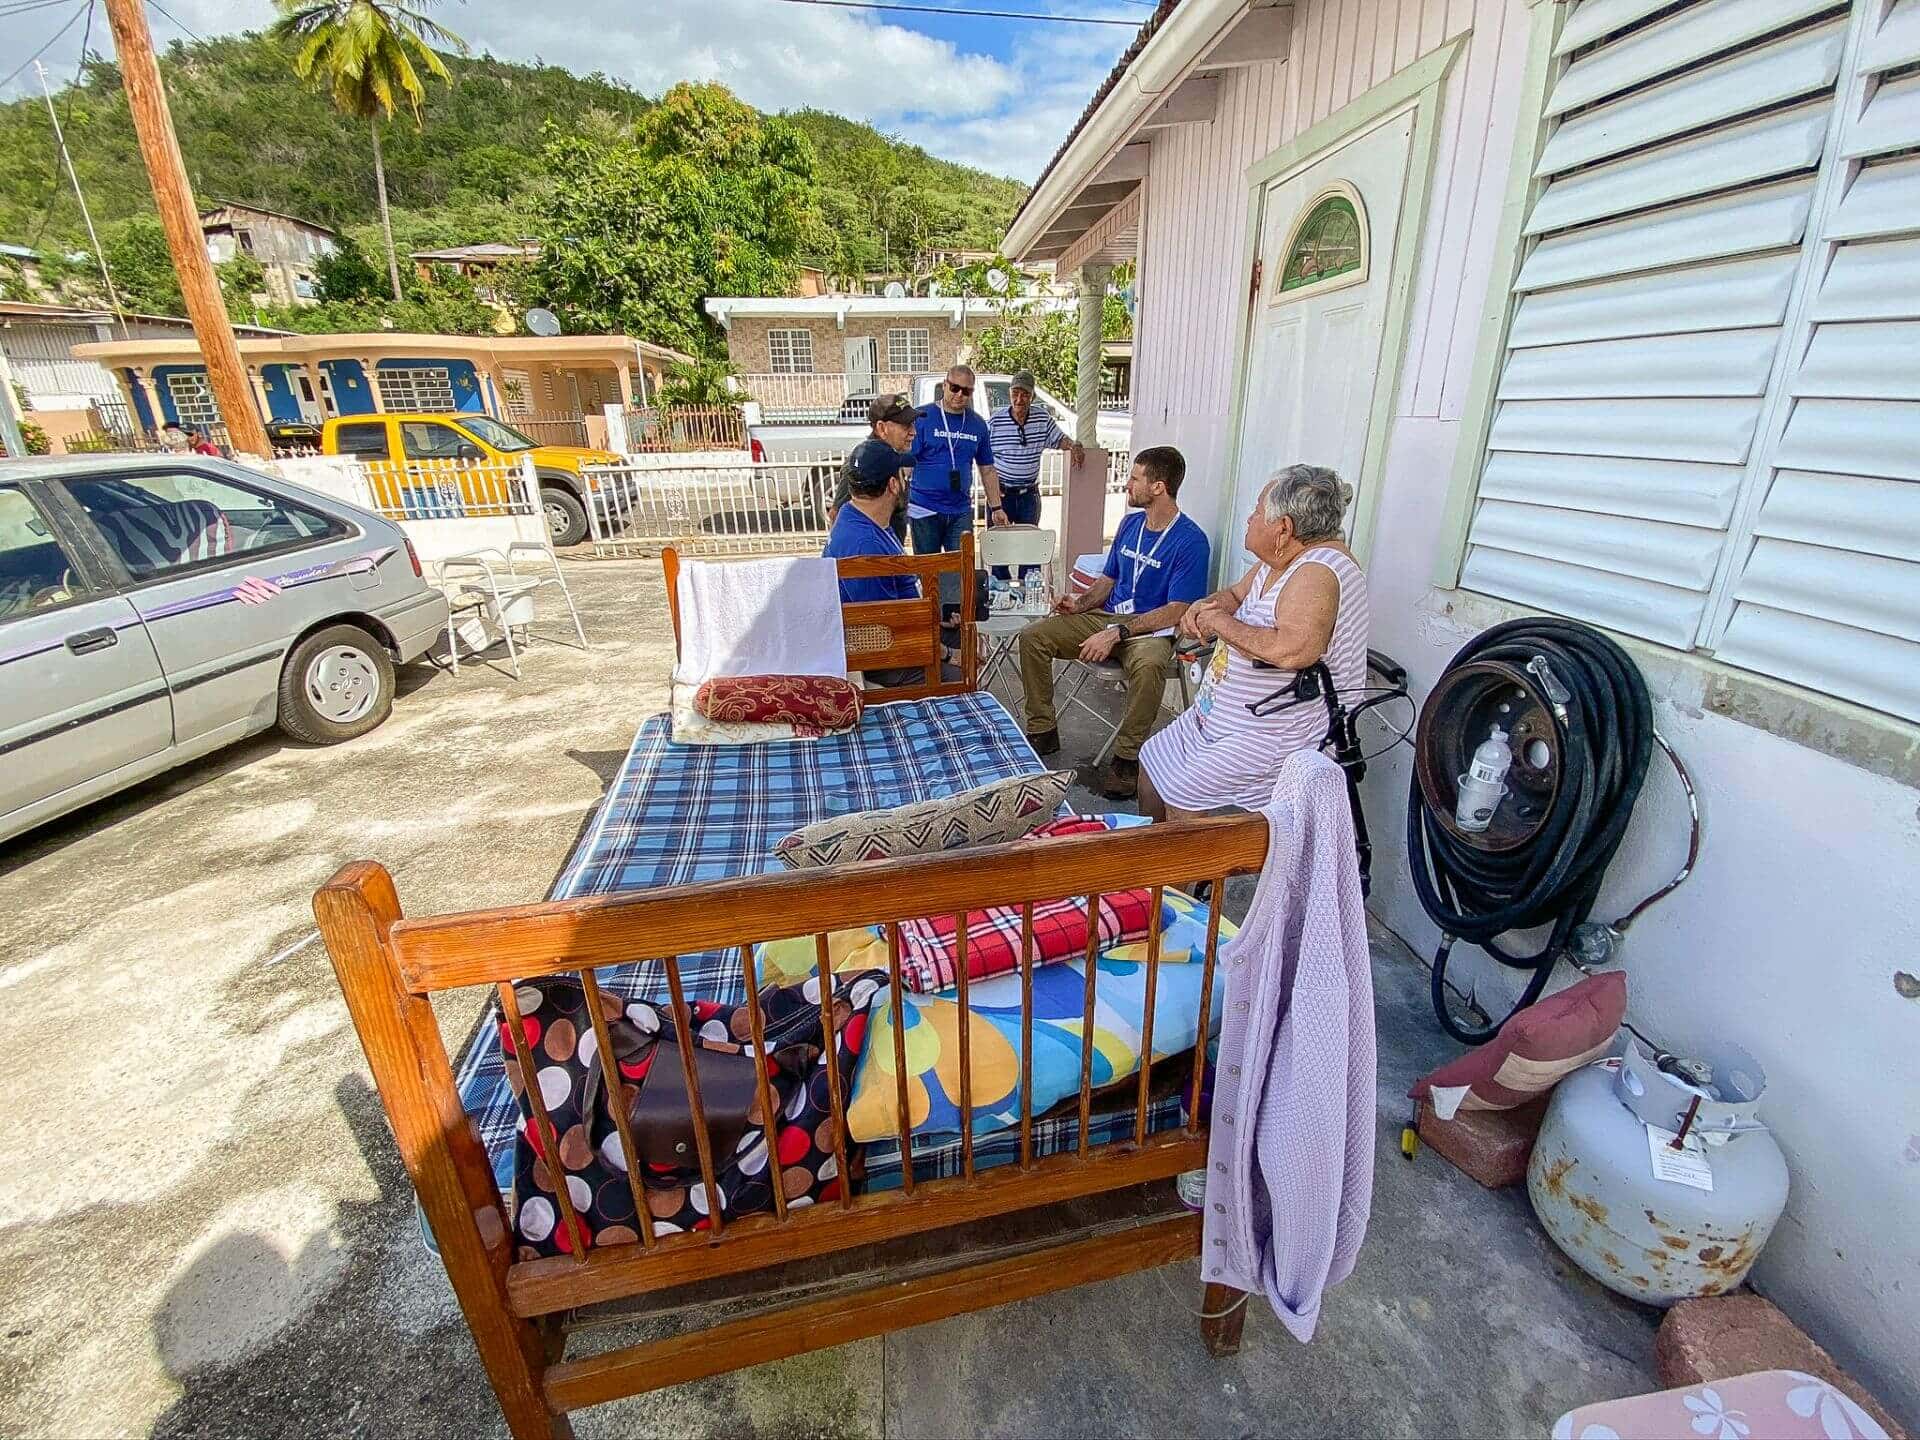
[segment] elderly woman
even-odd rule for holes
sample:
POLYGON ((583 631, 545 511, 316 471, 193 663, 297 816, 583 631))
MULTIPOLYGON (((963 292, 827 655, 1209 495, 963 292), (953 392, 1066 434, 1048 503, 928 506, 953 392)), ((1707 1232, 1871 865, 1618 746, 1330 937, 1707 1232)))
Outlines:
POLYGON ((1234 584, 1191 606, 1178 627, 1185 637, 1218 642, 1192 707, 1146 743, 1140 753, 1139 798, 1142 812, 1157 819, 1189 817, 1222 807, 1259 808, 1269 800, 1281 763, 1296 750, 1319 745, 1327 731, 1327 713, 1322 703, 1298 704, 1258 717, 1247 706, 1292 683, 1298 671, 1324 659, 1337 691, 1352 691, 1364 686, 1369 626, 1367 578, 1340 537, 1351 489, 1329 468, 1296 464, 1278 472, 1263 489, 1246 524, 1245 546, 1259 561, 1234 584))

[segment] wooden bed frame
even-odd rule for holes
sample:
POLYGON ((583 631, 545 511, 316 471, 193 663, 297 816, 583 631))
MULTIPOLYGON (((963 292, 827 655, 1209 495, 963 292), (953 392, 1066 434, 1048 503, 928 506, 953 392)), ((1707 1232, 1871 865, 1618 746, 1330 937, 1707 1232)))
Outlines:
MULTIPOLYGON (((511 1432, 521 1439, 571 1436, 570 1410, 1191 1257, 1200 1249, 1201 1217, 1160 1218, 983 1262, 958 1254, 953 1265, 581 1358, 566 1358, 569 1311, 691 1283, 753 1272, 1165 1179, 1206 1164, 1207 1136, 1200 1103, 1219 926, 1217 905, 1209 921, 1192 1073, 1180 1080, 1190 1119, 1178 1129, 1148 1134, 1150 1065, 1140 1066, 1130 1138, 1090 1146, 1096 935, 1089 939, 1077 1150, 1036 1158, 1031 1107, 1032 902, 1081 894, 1145 887, 1153 889, 1141 1054, 1149 1057, 1160 954, 1161 890, 1207 878, 1220 898, 1228 876, 1258 870, 1268 848, 1265 820, 1250 816, 1138 827, 1102 834, 801 872, 762 874, 659 890, 406 919, 387 870, 368 860, 348 864, 315 894, 315 914, 402 1156, 511 1432), (524 1072, 532 1074, 512 982, 555 974, 580 977, 600 1051, 612 1054, 596 971, 641 960, 664 969, 695 1126, 699 1168, 711 1194, 718 1163, 708 1144, 677 957, 732 948, 740 958, 754 1040, 761 1036, 752 945, 813 932, 822 976, 828 967, 827 932, 871 923, 888 926, 891 1003, 901 1007, 900 920, 952 912, 958 924, 958 1002, 966 1006, 966 913, 1012 902, 1024 906, 1020 1160, 975 1172, 972 1135, 962 1133, 962 1175, 915 1181, 911 1156, 903 1030, 893 1027, 902 1188, 857 1195, 843 1182, 839 1200, 790 1209, 775 1189, 775 1212, 714 1221, 710 1231, 657 1235, 639 1187, 640 1164, 623 1106, 613 1109, 641 1228, 640 1243, 584 1249, 565 1184, 554 1192, 574 1253, 516 1261, 511 1226, 480 1138, 462 1108, 430 996, 457 987, 494 986, 524 1072)), ((860 665, 939 665, 938 607, 928 601, 845 606, 850 637, 864 623, 895 632, 885 648, 856 652, 860 665)), ((1202 1335, 1213 1354, 1237 1351, 1244 1311, 1239 1292, 1208 1284, 1201 1295, 1202 1335)), ((891 557, 841 562, 843 574, 918 573, 928 591, 939 571, 963 563, 964 615, 971 616, 971 547, 955 557, 891 557)), ((839 1173, 847 1177, 844 1086, 828 1067, 839 1173)), ((537 1085, 525 1090, 548 1155, 561 1153, 537 1085)), ((972 1113, 972 1075, 966 1027, 960 1027, 960 1110, 972 1113)), ((755 1058, 762 1114, 775 1117, 765 1059, 755 1058)), ((971 680, 978 653, 964 624, 962 669, 971 680)), ((933 681, 913 693, 957 694, 966 684, 933 681)), ((831 1028, 831 987, 823 985, 823 1022, 831 1028)))

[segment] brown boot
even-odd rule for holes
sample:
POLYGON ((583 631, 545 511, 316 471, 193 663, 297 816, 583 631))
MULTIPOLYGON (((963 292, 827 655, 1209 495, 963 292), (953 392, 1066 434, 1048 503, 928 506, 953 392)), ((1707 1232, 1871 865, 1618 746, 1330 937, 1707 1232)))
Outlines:
POLYGON ((1104 796, 1111 799, 1131 799, 1136 797, 1138 778, 1138 760, 1115 756, 1110 761, 1102 781, 1101 791, 1104 796))

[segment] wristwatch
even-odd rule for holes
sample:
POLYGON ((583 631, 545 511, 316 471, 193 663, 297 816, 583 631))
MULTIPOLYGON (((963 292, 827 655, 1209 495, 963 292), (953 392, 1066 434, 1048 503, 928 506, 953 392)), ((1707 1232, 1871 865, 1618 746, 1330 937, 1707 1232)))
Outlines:
POLYGON ((1115 621, 1106 628, 1116 632, 1118 642, 1132 637, 1124 621, 1115 621))

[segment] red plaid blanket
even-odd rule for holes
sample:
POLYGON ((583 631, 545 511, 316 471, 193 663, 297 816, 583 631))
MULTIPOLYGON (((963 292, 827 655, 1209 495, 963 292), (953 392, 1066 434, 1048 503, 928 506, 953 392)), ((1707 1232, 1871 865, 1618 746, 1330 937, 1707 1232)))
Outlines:
MULTIPOLYGON (((951 914, 901 923, 902 984, 916 993, 931 993, 955 986, 958 977, 955 915, 951 914)), ((967 976, 971 982, 1019 969, 1022 921, 1019 905, 977 909, 968 914, 967 976)), ((1083 957, 1088 941, 1087 901, 1082 896, 1035 903, 1033 915, 1033 949, 1035 965, 1083 957)), ((1145 939, 1149 926, 1152 894, 1143 888, 1100 895, 1097 920, 1101 948, 1145 939)), ((1069 817, 1037 828, 1026 839, 1038 840, 1103 831, 1111 827, 1096 817, 1069 817)))

